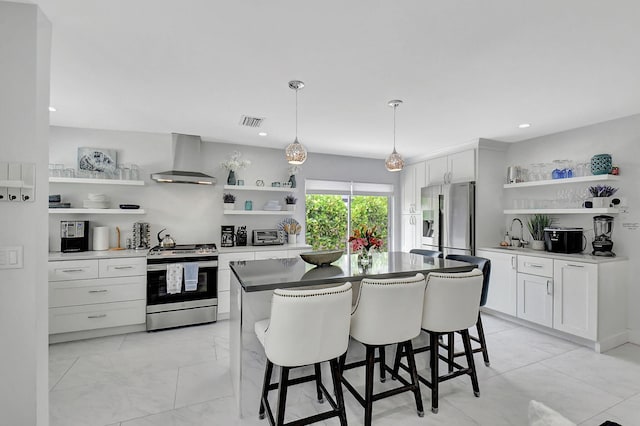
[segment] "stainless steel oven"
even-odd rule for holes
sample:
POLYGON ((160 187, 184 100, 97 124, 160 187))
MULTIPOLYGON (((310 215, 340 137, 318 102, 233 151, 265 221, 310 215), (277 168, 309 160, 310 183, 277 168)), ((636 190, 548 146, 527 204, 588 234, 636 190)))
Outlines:
POLYGON ((177 246, 170 249, 152 248, 147 257, 147 306, 146 327, 148 331, 188 325, 212 322, 217 321, 217 292, 218 254, 214 244, 177 246), (168 269, 174 269, 176 264, 186 268, 178 268, 181 272, 181 284, 171 289, 167 279, 168 269), (187 267, 197 279, 197 283, 184 285, 187 267))

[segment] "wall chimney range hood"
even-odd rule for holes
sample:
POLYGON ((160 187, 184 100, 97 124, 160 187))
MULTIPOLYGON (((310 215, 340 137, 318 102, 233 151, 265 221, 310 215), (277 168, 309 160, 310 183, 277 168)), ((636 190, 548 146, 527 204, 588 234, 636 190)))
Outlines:
POLYGON ((151 174, 151 179, 163 183, 182 183, 212 185, 216 183, 216 178, 197 171, 201 168, 201 140, 200 136, 172 133, 173 170, 151 174))

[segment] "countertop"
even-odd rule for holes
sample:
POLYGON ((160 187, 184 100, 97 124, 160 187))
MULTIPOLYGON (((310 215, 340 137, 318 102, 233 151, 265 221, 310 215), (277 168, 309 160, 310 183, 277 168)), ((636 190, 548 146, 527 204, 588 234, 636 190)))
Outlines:
POLYGON ((116 250, 90 251, 69 253, 55 252, 49 252, 48 261, 74 260, 106 259, 112 258, 135 257, 146 257, 148 250, 116 250))
POLYGON ((474 266, 467 263, 427 257, 403 252, 391 252, 389 253, 374 253, 371 266, 365 269, 357 265, 357 255, 345 255, 331 265, 318 267, 306 263, 300 258, 277 259, 230 262, 230 267, 245 291, 251 292, 286 288, 358 281, 365 277, 378 278, 391 278, 410 275, 420 272, 426 274, 430 272, 463 272, 472 270, 474 266))
POLYGON ((483 250, 500 253, 509 253, 525 255, 555 259, 570 260, 598 264, 623 261, 629 259, 625 256, 606 257, 600 256, 594 256, 590 254, 578 253, 580 254, 566 254, 535 250, 525 248, 505 247, 483 247, 476 250, 483 250))
POLYGON ((228 253, 249 252, 269 251, 286 250, 307 250, 311 251, 312 247, 304 243, 300 243, 296 244, 271 245, 265 246, 257 246, 249 245, 245 246, 223 247, 217 247, 220 254, 228 253))

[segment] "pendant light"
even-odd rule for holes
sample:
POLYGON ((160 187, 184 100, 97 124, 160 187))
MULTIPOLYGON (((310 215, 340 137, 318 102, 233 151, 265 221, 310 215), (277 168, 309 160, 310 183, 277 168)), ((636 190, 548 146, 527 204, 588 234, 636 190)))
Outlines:
POLYGON ((393 107, 394 113, 393 143, 393 151, 387 158, 385 162, 386 169, 391 172, 399 171, 403 169, 404 161, 401 156, 396 150, 396 108, 404 102, 401 100, 392 100, 388 102, 388 106, 393 107))
POLYGON ((288 145, 285 150, 286 159, 289 164, 298 165, 303 164, 306 160, 307 156, 307 152, 304 146, 298 142, 298 91, 304 87, 304 82, 296 80, 291 80, 288 84, 290 88, 295 90, 296 96, 296 117, 295 121, 296 125, 295 139, 294 142, 288 145))

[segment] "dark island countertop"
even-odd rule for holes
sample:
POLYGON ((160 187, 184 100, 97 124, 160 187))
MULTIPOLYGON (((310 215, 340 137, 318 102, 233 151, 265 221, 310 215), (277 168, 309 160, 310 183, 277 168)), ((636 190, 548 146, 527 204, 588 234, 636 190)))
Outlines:
POLYGON ((329 266, 316 267, 305 262, 299 257, 293 258, 230 262, 230 267, 232 272, 238 280, 244 291, 249 292, 272 290, 279 288, 286 288, 359 281, 367 277, 380 279, 407 276, 419 273, 426 274, 430 272, 463 272, 472 270, 475 266, 464 262, 433 258, 402 252, 374 253, 372 263, 365 269, 357 264, 357 255, 345 255, 329 266))

